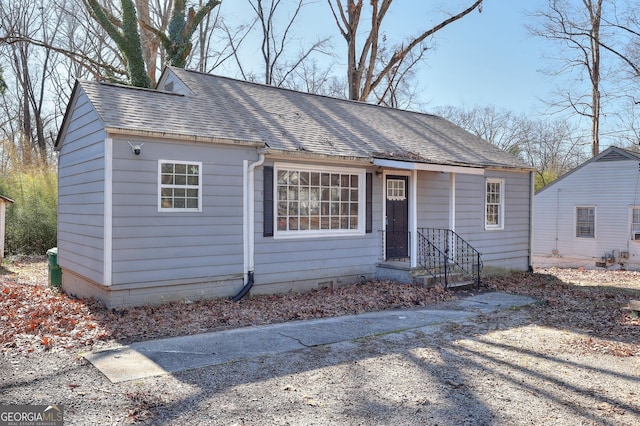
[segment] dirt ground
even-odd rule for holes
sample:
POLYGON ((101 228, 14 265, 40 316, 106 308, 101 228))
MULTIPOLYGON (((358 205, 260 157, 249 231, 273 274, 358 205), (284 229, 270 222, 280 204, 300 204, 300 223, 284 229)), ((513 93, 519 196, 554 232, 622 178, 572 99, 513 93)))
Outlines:
MULTIPOLYGON (((249 324, 223 320, 239 309, 256 324, 291 319, 293 311, 303 318, 343 314, 339 300, 319 313, 310 308, 318 294, 291 295, 247 301, 243 306, 187 303, 144 310, 108 313, 88 301, 68 300, 46 288, 46 264, 27 262, 6 267, 0 278, 2 345, 0 396, 1 404, 62 404, 67 425, 143 424, 256 425, 389 425, 507 425, 518 424, 571 425, 640 425, 640 320, 624 307, 630 299, 640 300, 640 273, 621 271, 544 270, 488 280, 485 291, 498 290, 530 295, 540 300, 532 306, 485 314, 463 324, 444 324, 438 330, 412 330, 188 371, 168 376, 112 384, 80 356, 85 351, 141 338, 135 331, 121 331, 106 320, 126 321, 147 329, 150 337, 158 337, 166 326, 162 318, 181 312, 182 322, 190 324, 207 323, 199 331, 249 324), (56 315, 59 299, 67 305, 80 304, 67 316, 75 320, 54 331, 42 317, 56 315), (18 311, 28 326, 20 328, 9 310, 18 311), (94 324, 85 337, 78 328, 94 324), (46 301, 27 305, 25 297, 46 301), (203 318, 219 316, 217 326, 203 318), (260 312, 271 308, 281 314, 260 312)), ((352 310, 368 310, 429 305, 460 295, 405 286, 400 291, 376 281, 342 290, 337 299, 347 299, 352 310)), ((320 294, 322 299, 331 300, 332 294, 320 294)), ((170 324, 179 329, 180 320, 170 324)), ((121 330, 129 329, 119 322, 121 330)))

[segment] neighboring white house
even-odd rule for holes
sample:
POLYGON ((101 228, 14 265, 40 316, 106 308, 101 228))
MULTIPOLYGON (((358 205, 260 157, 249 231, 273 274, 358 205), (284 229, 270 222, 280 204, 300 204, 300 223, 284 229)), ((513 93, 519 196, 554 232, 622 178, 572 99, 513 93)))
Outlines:
POLYGON ((527 270, 530 265, 531 212, 533 197, 533 170, 525 163, 446 120, 436 116, 309 94, 175 68, 166 68, 156 90, 85 81, 77 81, 55 146, 59 154, 58 263, 62 269, 62 288, 73 295, 97 297, 108 306, 130 306, 174 300, 302 290, 346 284, 375 277, 412 281, 418 273, 438 274, 438 268, 455 262, 468 272, 479 276, 479 271, 527 270))
POLYGON ((533 259, 535 267, 557 266, 561 267, 610 268, 640 269, 640 155, 617 147, 611 147, 540 190, 534 195, 534 226, 533 259))

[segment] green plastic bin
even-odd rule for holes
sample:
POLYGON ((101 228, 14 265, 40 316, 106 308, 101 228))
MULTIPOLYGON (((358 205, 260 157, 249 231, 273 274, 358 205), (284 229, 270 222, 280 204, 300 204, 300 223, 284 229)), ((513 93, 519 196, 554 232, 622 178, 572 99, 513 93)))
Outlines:
POLYGON ((62 283, 62 271, 57 262, 57 258, 58 252, 57 247, 52 248, 47 251, 48 263, 48 271, 49 285, 57 287, 60 287, 62 283))

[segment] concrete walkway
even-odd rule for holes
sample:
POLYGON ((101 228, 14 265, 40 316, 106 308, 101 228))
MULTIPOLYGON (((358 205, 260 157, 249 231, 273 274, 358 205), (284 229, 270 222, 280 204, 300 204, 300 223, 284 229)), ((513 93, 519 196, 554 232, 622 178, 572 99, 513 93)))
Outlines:
POLYGON ((261 356, 275 354, 366 337, 429 327, 434 328, 450 322, 464 322, 479 314, 531 304, 536 300, 527 297, 496 292, 490 292, 435 305, 428 309, 388 311, 321 319, 288 322, 278 324, 250 327, 135 343, 122 347, 86 354, 85 358, 104 374, 113 383, 167 374, 261 356))

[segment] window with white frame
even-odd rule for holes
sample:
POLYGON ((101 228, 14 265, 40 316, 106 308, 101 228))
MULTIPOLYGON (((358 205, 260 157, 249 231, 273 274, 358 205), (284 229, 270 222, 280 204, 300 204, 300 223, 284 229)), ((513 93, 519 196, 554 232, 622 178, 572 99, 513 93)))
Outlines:
POLYGON ((298 235, 364 233, 364 171, 357 171, 334 168, 320 168, 281 164, 275 164, 275 181, 277 198, 276 205, 276 235, 298 235))
POLYGON ((640 207, 635 206, 632 207, 631 220, 631 239, 633 240, 640 241, 640 207))
POLYGON ((202 175, 202 162, 195 162, 164 160, 159 160, 158 165, 158 184, 159 188, 158 205, 158 211, 165 211, 182 212, 189 211, 197 212, 201 211, 202 175))
POLYGON ((403 179, 387 179, 387 200, 394 200, 401 201, 406 199, 406 181, 403 179))
POLYGON ((504 180, 500 179, 492 179, 488 178, 486 182, 485 209, 485 229, 503 229, 504 223, 504 180))
POLYGON ((580 206, 581 207, 576 207, 576 237, 581 238, 595 238, 595 207, 585 206, 584 207, 580 206))

